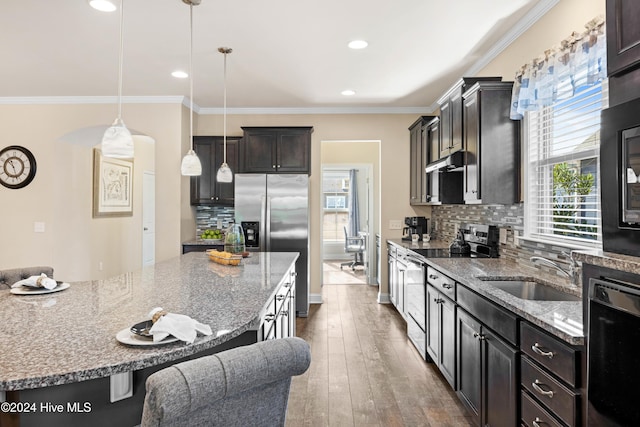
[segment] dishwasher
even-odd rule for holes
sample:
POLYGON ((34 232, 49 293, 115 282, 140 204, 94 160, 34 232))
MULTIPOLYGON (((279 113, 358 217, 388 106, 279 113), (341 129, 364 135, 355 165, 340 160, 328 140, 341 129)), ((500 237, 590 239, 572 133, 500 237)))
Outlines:
POLYGON ((638 369, 638 344, 640 340, 640 285, 606 278, 590 278, 589 283, 588 310, 588 384, 587 388, 588 402, 588 426, 640 426, 640 411, 638 407, 637 393, 640 376, 638 369))
POLYGON ((405 277, 405 300, 407 327, 407 335, 418 351, 423 359, 427 360, 426 347, 426 263, 420 258, 409 253, 405 257, 406 268, 405 277))

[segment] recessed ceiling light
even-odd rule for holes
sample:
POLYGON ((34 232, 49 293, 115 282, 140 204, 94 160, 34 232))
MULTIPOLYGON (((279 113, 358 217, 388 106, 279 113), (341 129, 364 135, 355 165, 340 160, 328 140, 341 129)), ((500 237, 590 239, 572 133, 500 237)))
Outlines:
POLYGON ((343 90, 341 93, 342 95, 347 96, 351 96, 355 95, 356 92, 353 90, 343 90))
POLYGON ((188 73, 181 71, 178 70, 171 73, 172 76, 176 78, 180 78, 183 79, 188 77, 188 73))
POLYGON ((107 12, 112 12, 116 10, 117 8, 113 2, 108 0, 88 0, 89 5, 95 9, 100 11, 107 12))
POLYGON ((352 49, 362 49, 367 47, 368 45, 368 43, 366 41, 362 40, 356 40, 349 42, 348 47, 352 49))

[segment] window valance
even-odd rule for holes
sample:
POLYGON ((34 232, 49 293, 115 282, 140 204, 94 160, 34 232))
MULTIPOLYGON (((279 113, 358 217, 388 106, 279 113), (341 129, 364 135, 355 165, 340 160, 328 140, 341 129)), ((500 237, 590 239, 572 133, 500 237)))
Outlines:
POLYGON ((600 82, 607 77, 606 56, 605 23, 603 17, 596 17, 585 25, 586 29, 583 33, 574 32, 557 47, 548 50, 531 62, 523 65, 516 73, 513 89, 510 117, 515 120, 522 119, 525 111, 533 111, 549 106, 558 101, 572 97, 580 88, 600 82))

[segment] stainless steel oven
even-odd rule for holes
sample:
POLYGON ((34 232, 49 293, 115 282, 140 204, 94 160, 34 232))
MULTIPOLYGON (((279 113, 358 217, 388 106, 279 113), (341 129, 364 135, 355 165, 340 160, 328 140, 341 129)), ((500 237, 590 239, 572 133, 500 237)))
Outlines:
POLYGON ((588 347, 587 351, 588 379, 587 391, 588 403, 587 415, 589 426, 640 426, 640 410, 638 406, 637 390, 640 383, 639 357, 640 339, 640 284, 636 285, 612 279, 590 278, 589 283, 588 308, 588 347))
POLYGON ((426 264, 421 258, 408 254, 405 259, 406 263, 405 284, 406 296, 405 300, 407 317, 407 333, 409 338, 419 352, 423 359, 427 360, 426 349, 426 264))

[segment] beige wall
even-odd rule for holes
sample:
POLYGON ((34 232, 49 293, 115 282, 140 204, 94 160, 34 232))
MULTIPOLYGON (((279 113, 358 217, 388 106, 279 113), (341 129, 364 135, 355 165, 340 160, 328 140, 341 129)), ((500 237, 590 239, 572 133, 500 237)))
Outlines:
POLYGON ((33 182, 23 189, 11 190, 0 186, 0 268, 11 268, 35 265, 50 265, 55 268, 55 277, 70 281, 101 278, 138 269, 141 265, 142 207, 142 175, 145 170, 156 171, 156 228, 161 231, 156 236, 156 260, 162 260, 180 253, 180 204, 181 178, 179 174, 180 156, 180 140, 184 137, 180 128, 180 105, 128 105, 124 107, 124 119, 129 127, 145 133, 155 139, 134 137, 135 143, 133 216, 120 218, 92 218, 93 147, 88 138, 75 138, 73 143, 58 141, 60 137, 86 127, 112 123, 116 112, 114 105, 32 105, 0 106, 0 122, 6 142, 2 147, 11 144, 23 145, 34 153, 37 163, 37 173, 33 182), (34 222, 44 222, 45 233, 34 233, 34 222), (171 169, 178 170, 178 174, 166 172, 171 169), (103 269, 98 269, 101 261, 103 269))
MULTIPOLYGON (((322 261, 322 251, 320 203, 321 181, 321 141, 367 140, 372 141, 380 141, 380 181, 379 185, 382 196, 379 202, 380 206, 378 215, 382 240, 401 237, 401 230, 388 230, 389 219, 398 219, 417 214, 408 204, 409 194, 409 173, 408 169, 409 149, 408 126, 415 121, 416 115, 351 115, 229 115, 227 127, 230 135, 242 135, 241 126, 314 126, 312 141, 310 191, 310 294, 321 295, 322 261)), ((222 131, 222 124, 220 116, 204 115, 199 117, 197 135, 220 135, 222 131)), ((358 144, 351 146, 354 150, 353 159, 358 158, 358 144)), ((387 289, 386 279, 379 290, 386 295, 387 289)), ((382 263, 382 277, 386 277, 386 263, 382 263)), ((382 255, 386 258, 386 247, 382 255)))

